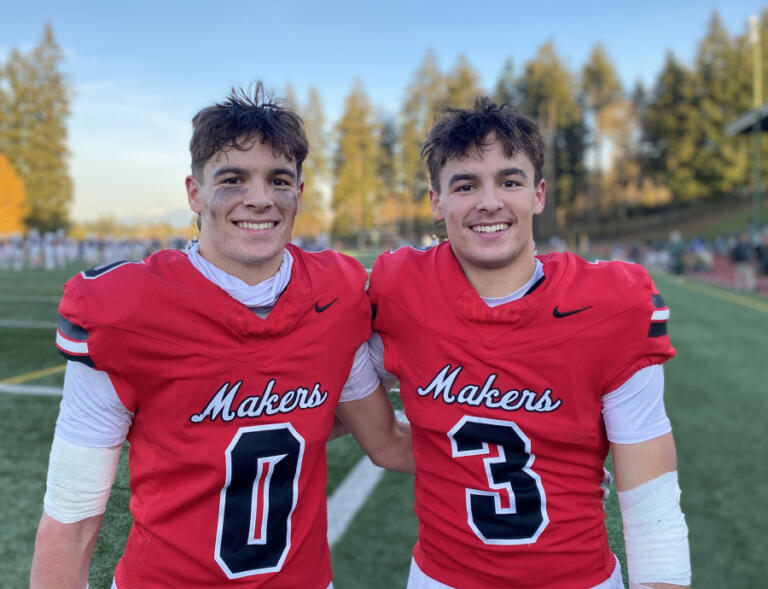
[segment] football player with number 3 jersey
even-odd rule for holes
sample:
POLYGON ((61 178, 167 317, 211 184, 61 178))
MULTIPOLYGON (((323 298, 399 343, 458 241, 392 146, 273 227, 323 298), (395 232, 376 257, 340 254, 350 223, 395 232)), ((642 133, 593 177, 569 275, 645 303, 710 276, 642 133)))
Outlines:
POLYGON ((133 525, 112 586, 121 589, 184 587, 325 588, 333 586, 326 532, 326 446, 337 414, 374 461, 382 466, 408 472, 413 470, 409 428, 398 423, 369 359, 370 307, 364 288, 367 273, 357 261, 332 251, 308 253, 288 244, 303 187, 300 170, 308 148, 300 117, 264 96, 259 84, 253 97, 235 91, 226 102, 204 109, 193 120, 192 173, 186 180, 189 203, 198 218, 201 239, 186 253, 163 250, 139 262, 120 262, 78 274, 67 283, 59 309, 57 347, 68 360, 63 399, 51 453, 44 513, 39 526, 30 587, 85 588, 89 565, 123 441, 128 439, 133 525))
POLYGON ((644 268, 623 262, 591 263, 567 252, 536 256, 531 222, 544 208, 546 182, 542 179, 543 143, 534 123, 482 97, 470 110, 451 109, 434 126, 423 149, 431 180, 430 198, 436 221, 444 221, 448 240, 424 252, 405 248, 379 256, 371 275, 369 294, 375 310, 370 348, 382 380, 398 379, 405 412, 410 422, 416 466, 415 506, 419 527, 408 589, 457 588, 617 589, 623 586, 619 564, 608 545, 600 485, 607 452, 612 450, 625 533, 631 587, 683 587, 691 583, 686 526, 679 504, 674 443, 664 409, 662 364, 674 355, 667 333, 668 310, 644 268))

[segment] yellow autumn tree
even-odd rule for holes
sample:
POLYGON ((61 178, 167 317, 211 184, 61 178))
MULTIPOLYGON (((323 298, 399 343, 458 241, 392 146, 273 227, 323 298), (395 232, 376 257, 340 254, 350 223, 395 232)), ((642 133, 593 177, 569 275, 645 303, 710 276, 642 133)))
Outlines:
POLYGON ((0 152, 0 234, 6 234, 18 232, 23 233, 25 229, 24 219, 28 212, 24 183, 4 155, 0 152))

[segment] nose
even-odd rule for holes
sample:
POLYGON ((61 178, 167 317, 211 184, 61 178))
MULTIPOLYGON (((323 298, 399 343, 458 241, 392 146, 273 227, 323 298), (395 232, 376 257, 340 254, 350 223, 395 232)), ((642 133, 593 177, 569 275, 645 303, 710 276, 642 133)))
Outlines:
POLYGON ((482 211, 495 212, 503 207, 503 203, 496 192, 496 186, 487 186, 479 189, 478 194, 478 199, 476 203, 475 208, 482 211))
POLYGON ((253 182, 248 188, 244 198, 243 203, 247 206, 259 209, 265 209, 271 207, 273 204, 272 192, 267 184, 260 182, 253 182))

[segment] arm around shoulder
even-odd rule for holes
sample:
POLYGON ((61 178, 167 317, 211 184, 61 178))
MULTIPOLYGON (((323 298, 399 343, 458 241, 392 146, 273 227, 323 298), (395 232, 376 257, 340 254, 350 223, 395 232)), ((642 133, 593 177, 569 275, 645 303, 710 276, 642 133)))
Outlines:
POLYGON ((413 474, 415 467, 411 444, 411 434, 409 424, 397 420, 389 398, 383 387, 379 385, 373 393, 361 399, 339 403, 336 412, 339 418, 353 435, 358 443, 376 465, 392 470, 413 474))
POLYGON ((72 523, 62 523, 43 512, 37 532, 35 548, 30 577, 30 589, 84 589, 87 585, 90 560, 96 543, 103 515, 97 515, 72 523))

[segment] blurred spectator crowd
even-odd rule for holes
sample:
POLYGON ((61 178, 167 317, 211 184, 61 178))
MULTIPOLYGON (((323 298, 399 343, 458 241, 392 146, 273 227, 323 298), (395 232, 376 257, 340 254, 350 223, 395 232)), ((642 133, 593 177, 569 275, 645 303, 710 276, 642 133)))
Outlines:
POLYGON ((608 256, 612 259, 619 259, 642 264, 651 271, 668 271, 674 274, 696 273, 701 275, 726 273, 732 286, 739 290, 752 292, 757 290, 758 282, 768 275, 768 226, 760 231, 745 231, 728 236, 720 236, 712 240, 705 240, 697 236, 686 240, 679 231, 672 231, 667 241, 650 241, 642 244, 634 242, 628 246, 621 244, 613 245, 608 256))
POLYGON ((186 238, 173 238, 167 243, 156 240, 107 237, 103 238, 91 237, 81 240, 70 239, 64 230, 42 233, 32 228, 24 237, 20 234, 0 235, 0 269, 9 270, 19 270, 40 268, 50 270, 63 268, 71 264, 78 263, 83 267, 93 267, 125 259, 136 260, 141 259, 164 247, 183 250, 187 244, 186 238))
MULTIPOLYGON (((704 275, 728 272, 730 285, 740 290, 755 292, 763 276, 768 281, 768 226, 761 231, 744 231, 738 234, 707 240, 697 237, 686 240, 679 231, 673 230, 666 240, 614 244, 596 252, 600 258, 618 259, 642 264, 651 271, 668 271, 675 274, 696 273, 704 275)), ((83 268, 98 266, 121 260, 139 260, 162 248, 184 250, 190 244, 185 237, 174 237, 167 241, 133 238, 101 237, 90 236, 81 240, 71 239, 64 230, 42 233, 33 228, 24 236, 18 234, 0 235, 0 270, 46 269, 53 270, 76 264, 83 268)), ((296 239, 294 244, 310 251, 329 248, 329 239, 306 242, 296 239)), ((552 237, 548 244, 548 249, 562 251, 568 249, 566 242, 558 237, 552 237)), ((587 238, 579 239, 577 249, 586 255, 593 253, 587 238)), ((419 245, 424 248, 437 242, 433 237, 431 242, 419 245)))

